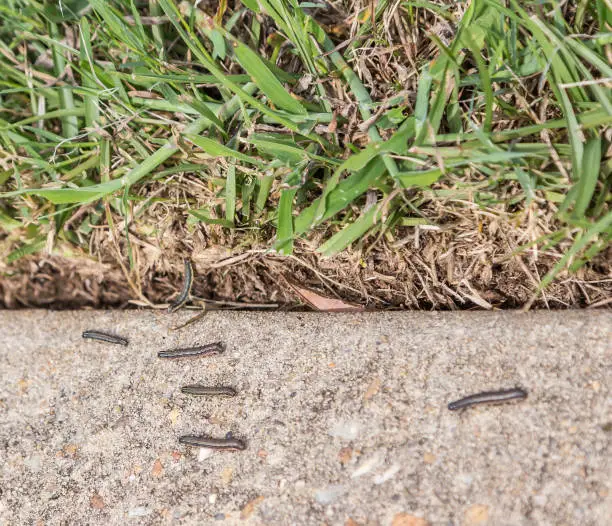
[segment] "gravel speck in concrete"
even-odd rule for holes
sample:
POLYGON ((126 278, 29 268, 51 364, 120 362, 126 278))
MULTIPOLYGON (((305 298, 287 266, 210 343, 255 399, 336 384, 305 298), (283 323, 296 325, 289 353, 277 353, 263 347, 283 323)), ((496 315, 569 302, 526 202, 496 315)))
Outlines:
POLYGON ((317 490, 315 493, 315 497, 317 502, 323 505, 327 505, 332 503, 339 497, 344 494, 348 491, 348 485, 331 485, 323 489, 317 490))

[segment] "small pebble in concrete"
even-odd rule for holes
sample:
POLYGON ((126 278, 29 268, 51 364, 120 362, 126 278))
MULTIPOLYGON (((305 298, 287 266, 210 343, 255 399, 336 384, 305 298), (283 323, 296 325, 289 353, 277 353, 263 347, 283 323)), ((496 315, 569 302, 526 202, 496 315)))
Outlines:
POLYGON ((130 518, 134 518, 143 517, 148 515, 152 512, 149 508, 143 507, 135 507, 137 508, 130 509, 128 512, 128 517, 130 518))
POLYGON ((351 478, 356 478, 366 474, 370 472, 378 467, 383 463, 384 459, 384 454, 378 452, 361 462, 358 468, 352 473, 351 478))
POLYGON ((209 448, 200 448, 198 454, 198 461, 201 462, 208 459, 209 458, 214 454, 214 450, 213 450, 209 448))
POLYGON ((374 478, 374 483, 378 485, 382 484, 392 478, 400 471, 401 467, 399 464, 394 463, 386 470, 382 474, 378 475, 374 478))
POLYGON ((348 420, 342 421, 335 422, 329 430, 329 434, 334 437, 342 438, 346 440, 354 440, 358 437, 361 430, 361 425, 359 421, 355 420, 348 420))
POLYGON ((346 485, 342 485, 331 485, 319 490, 315 491, 315 498, 318 503, 325 505, 331 504, 333 502, 348 491, 348 487, 346 485))
POLYGON ((90 497, 90 506, 95 509, 103 509, 104 507, 104 501, 102 497, 98 494, 96 493, 90 497))
POLYGON ((24 461, 24 465, 29 468, 30 471, 34 472, 38 472, 41 470, 42 464, 42 460, 40 456, 38 455, 33 455, 29 457, 27 457, 24 461))
POLYGON ((489 510, 488 506, 479 504, 474 504, 468 508, 465 512, 464 517, 464 522, 465 526, 473 526, 486 523, 488 519, 489 515, 489 510))
POLYGON ((399 513, 394 516, 390 526, 429 526, 428 521, 421 517, 406 513, 399 513))

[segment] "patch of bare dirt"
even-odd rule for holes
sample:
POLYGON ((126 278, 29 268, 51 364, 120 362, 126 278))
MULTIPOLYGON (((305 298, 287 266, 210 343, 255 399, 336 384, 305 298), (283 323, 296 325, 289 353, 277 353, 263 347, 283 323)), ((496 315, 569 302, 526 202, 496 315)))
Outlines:
MULTIPOLYGON (((146 260, 139 248, 132 247, 139 267, 129 272, 127 260, 120 265, 109 252, 102 253, 99 260, 54 256, 26 258, 0 278, 0 305, 5 308, 43 307, 58 308, 127 308, 139 306, 163 308, 181 289, 183 278, 183 257, 191 258, 196 273, 192 293, 196 306, 198 298, 243 304, 277 304, 280 309, 304 308, 290 281, 295 282, 322 295, 341 299, 373 309, 424 309, 521 308, 531 300, 541 278, 559 257, 553 253, 511 255, 515 245, 502 225, 489 224, 457 225, 441 232, 419 231, 414 228, 405 228, 405 236, 394 245, 382 240, 364 247, 358 246, 334 258, 324 259, 314 253, 308 243, 302 241, 293 256, 282 257, 266 253, 265 249, 231 250, 201 242, 196 235, 181 242, 192 250, 163 251, 154 262, 146 260), (498 229, 493 236, 490 229, 498 229)), ((535 300, 534 308, 569 308, 610 305, 612 296, 612 278, 609 265, 611 250, 573 275, 563 275, 535 300)))

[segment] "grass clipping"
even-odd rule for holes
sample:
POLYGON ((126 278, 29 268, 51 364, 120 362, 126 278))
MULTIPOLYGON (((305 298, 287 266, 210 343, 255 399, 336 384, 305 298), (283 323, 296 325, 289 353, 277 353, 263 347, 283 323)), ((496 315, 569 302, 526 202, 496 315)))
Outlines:
POLYGON ((529 8, 519 1, 423 2, 401 1, 314 3, 276 0, 204 2, 74 0, 55 5, 13 0, 6 5, 0 35, 0 291, 4 306, 162 305, 177 290, 183 256, 192 258, 198 274, 193 290, 203 298, 296 304, 287 276, 331 296, 371 307, 442 308, 607 305, 610 301, 611 173, 612 69, 609 65, 612 15, 606 0, 542 3, 529 8))

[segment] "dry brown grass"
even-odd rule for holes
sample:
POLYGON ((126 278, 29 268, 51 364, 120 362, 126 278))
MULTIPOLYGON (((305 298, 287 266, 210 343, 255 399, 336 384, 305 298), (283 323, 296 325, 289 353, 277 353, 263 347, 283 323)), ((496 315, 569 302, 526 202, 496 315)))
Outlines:
MULTIPOLYGON (((85 255, 29 257, 16 268, 4 269, 7 274, 0 282, 2 304, 9 308, 51 306, 55 308, 95 307, 163 306, 180 290, 183 270, 182 257, 192 258, 196 272, 193 292, 196 297, 252 303, 279 303, 285 308, 295 308, 300 303, 283 277, 288 276, 323 294, 357 302, 373 309, 396 308, 419 309, 519 308, 528 303, 541 278, 562 255, 563 245, 546 252, 528 250, 517 253, 518 248, 554 227, 553 214, 540 214, 535 208, 521 212, 522 218, 494 208, 483 210, 468 199, 459 203, 432 201, 426 215, 440 225, 439 230, 428 230, 421 227, 402 227, 392 242, 383 237, 368 239, 334 258, 322 258, 315 252, 317 237, 299 243, 293 256, 282 257, 266 253, 267 242, 250 240, 246 249, 239 245, 246 242, 240 234, 228 235, 219 227, 211 226, 187 229, 183 214, 160 207, 150 207, 129 232, 135 267, 126 280, 126 264, 119 265, 117 246, 122 254, 126 253, 125 237, 116 216, 114 234, 106 227, 97 230, 91 241, 96 260, 85 255)), ((575 274, 565 274, 546 290, 533 306, 542 308, 573 308, 606 303, 612 293, 609 250, 575 274)))

